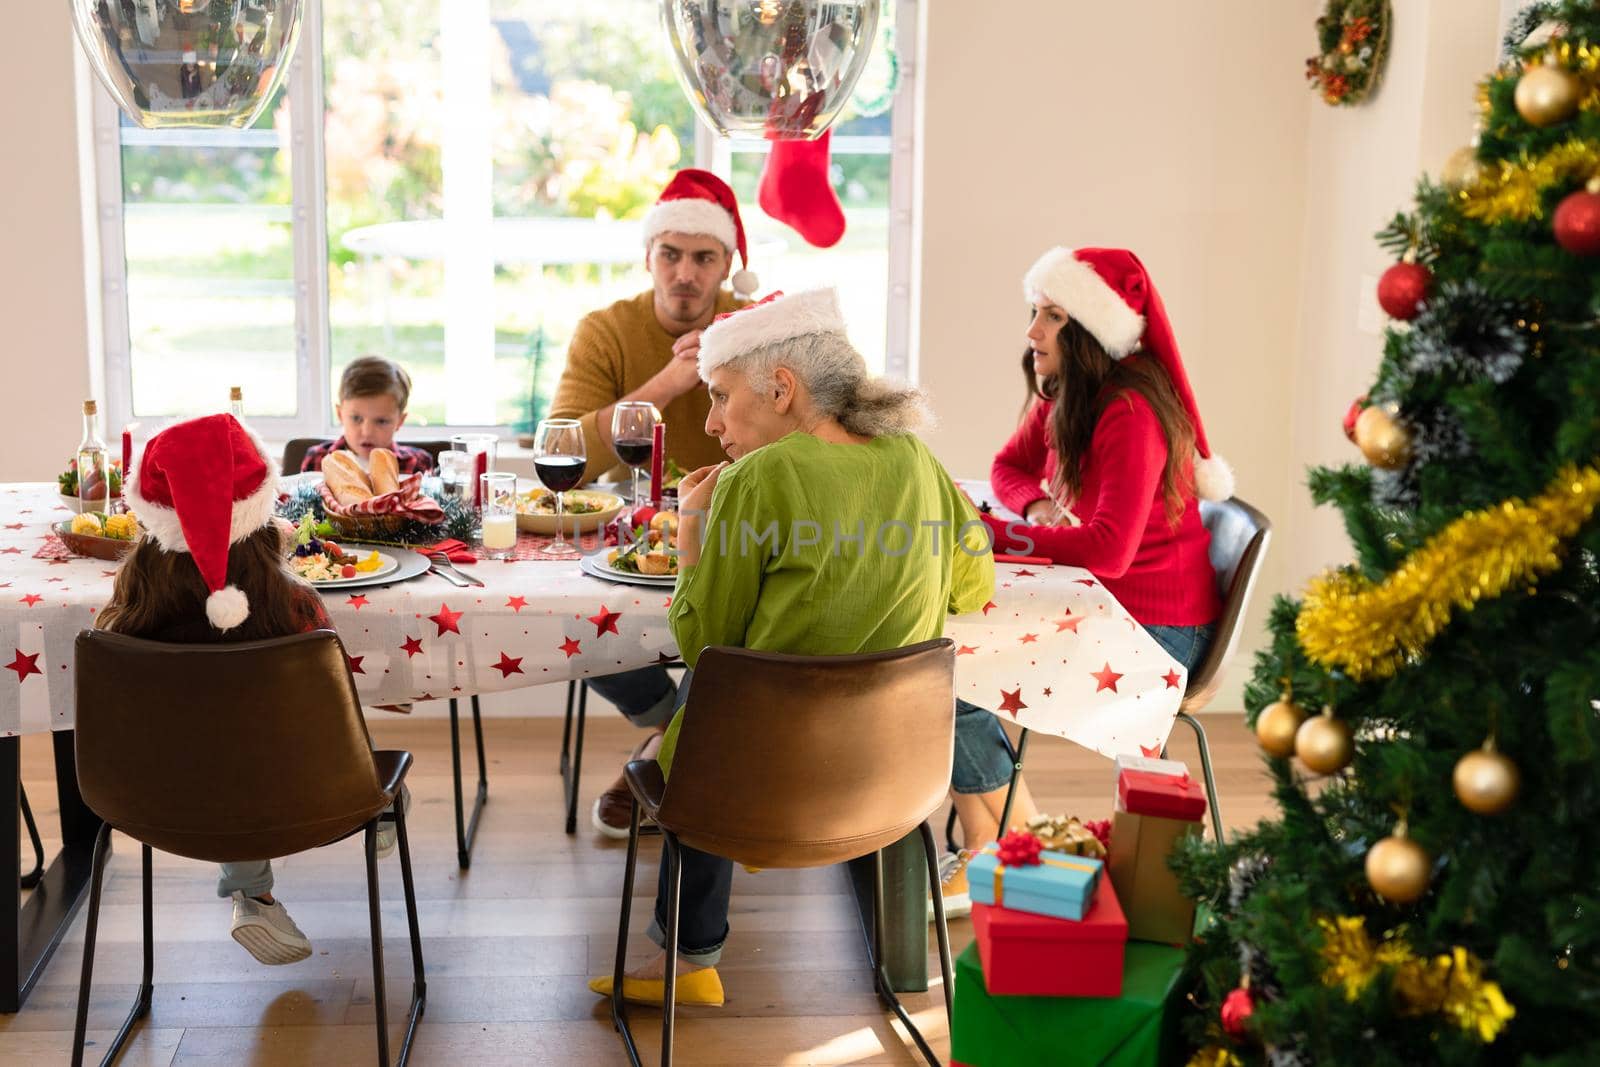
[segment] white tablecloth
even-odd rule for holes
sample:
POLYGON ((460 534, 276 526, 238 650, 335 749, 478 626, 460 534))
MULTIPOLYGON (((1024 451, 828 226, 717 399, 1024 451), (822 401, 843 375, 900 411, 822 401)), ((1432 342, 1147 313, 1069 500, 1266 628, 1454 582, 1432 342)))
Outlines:
MULTIPOLYGON (((502 691, 637 668, 677 656, 666 618, 671 591, 609 583, 580 573, 576 562, 481 562, 469 567, 486 588, 461 589, 432 574, 398 584, 325 596, 329 613, 346 647, 360 696, 368 706, 502 691)), ((1184 691, 1185 673, 1088 572, 1064 566, 998 565, 994 599, 980 611, 948 620, 945 633, 957 643, 957 695, 1033 730, 1059 735, 1107 755, 1158 750, 1165 741, 1184 691)), ((53 523, 67 516, 51 483, 0 485, 0 667, 0 732, 7 735, 71 728, 74 710, 73 639, 109 596, 115 565, 94 559, 35 559, 53 523)))

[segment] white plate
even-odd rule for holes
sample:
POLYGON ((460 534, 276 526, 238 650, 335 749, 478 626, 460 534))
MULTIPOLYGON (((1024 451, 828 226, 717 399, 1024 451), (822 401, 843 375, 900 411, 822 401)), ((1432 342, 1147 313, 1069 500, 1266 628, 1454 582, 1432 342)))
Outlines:
POLYGON ((352 577, 327 580, 308 580, 312 586, 319 589, 338 588, 358 583, 365 584, 372 581, 379 580, 399 569, 400 563, 395 557, 386 552, 379 551, 382 562, 376 570, 361 572, 352 577))
POLYGON ((676 584, 677 576, 651 576, 618 570, 612 567, 606 559, 606 554, 610 551, 609 547, 602 552, 582 556, 580 567, 584 572, 596 577, 615 582, 653 587, 671 587, 676 584))

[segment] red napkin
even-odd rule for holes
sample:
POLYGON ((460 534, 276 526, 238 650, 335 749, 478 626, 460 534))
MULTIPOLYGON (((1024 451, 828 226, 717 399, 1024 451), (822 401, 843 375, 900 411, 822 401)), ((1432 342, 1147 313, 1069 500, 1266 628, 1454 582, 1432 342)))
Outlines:
POLYGON ((477 562, 477 558, 470 546, 458 539, 446 539, 435 544, 422 547, 427 551, 444 553, 452 564, 469 564, 477 562))
POLYGON ((1048 558, 997 553, 994 557, 995 562, 1009 564, 1050 566, 1054 565, 1052 560, 1048 558))

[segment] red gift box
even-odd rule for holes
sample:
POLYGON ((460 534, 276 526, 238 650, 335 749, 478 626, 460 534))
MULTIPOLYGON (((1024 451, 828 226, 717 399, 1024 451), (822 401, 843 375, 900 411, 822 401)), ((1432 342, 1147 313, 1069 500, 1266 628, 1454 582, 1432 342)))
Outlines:
POLYGON ((1118 808, 1129 813, 1197 822, 1204 814, 1207 803, 1199 783, 1186 774, 1179 776, 1124 769, 1118 777, 1118 808))
POLYGON ((1090 909, 1080 922, 973 903, 971 917, 987 991, 992 995, 1022 995, 1076 997, 1115 997, 1121 994, 1124 953, 1128 926, 1109 879, 1101 879, 1090 909))

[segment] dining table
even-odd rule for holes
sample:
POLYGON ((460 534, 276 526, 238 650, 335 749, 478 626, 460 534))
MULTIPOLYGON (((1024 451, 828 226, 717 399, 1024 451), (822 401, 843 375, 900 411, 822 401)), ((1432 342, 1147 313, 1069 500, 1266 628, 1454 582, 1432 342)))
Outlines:
MULTIPOLYGON (((548 539, 524 533, 511 560, 460 562, 455 567, 483 584, 461 587, 432 570, 405 580, 323 592, 327 612, 344 645, 353 681, 369 716, 388 715, 380 706, 469 697, 559 683, 675 661, 680 657, 668 620, 673 587, 620 584, 586 573, 576 558, 551 557, 548 539)), ((0 803, 0 854, 21 855, 20 742, 24 734, 51 736, 61 819, 61 851, 36 874, 38 884, 24 902, 20 878, 0 877, 0 1011, 16 1011, 44 968, 84 894, 98 819, 81 801, 73 758, 74 642, 109 598, 117 564, 73 554, 53 529, 71 514, 51 483, 0 484, 0 803)), ((1018 727, 1059 736, 1108 756, 1161 752, 1183 696, 1186 674, 1095 577, 1082 569, 1033 560, 997 561, 994 592, 976 612, 948 618, 944 633, 955 645, 955 693, 1018 727)), ((898 991, 927 988, 927 874, 917 834, 885 852, 885 965, 898 991)), ((604 549, 592 532, 580 544, 590 554, 604 549)), ((977 500, 987 485, 967 481, 977 500)))

